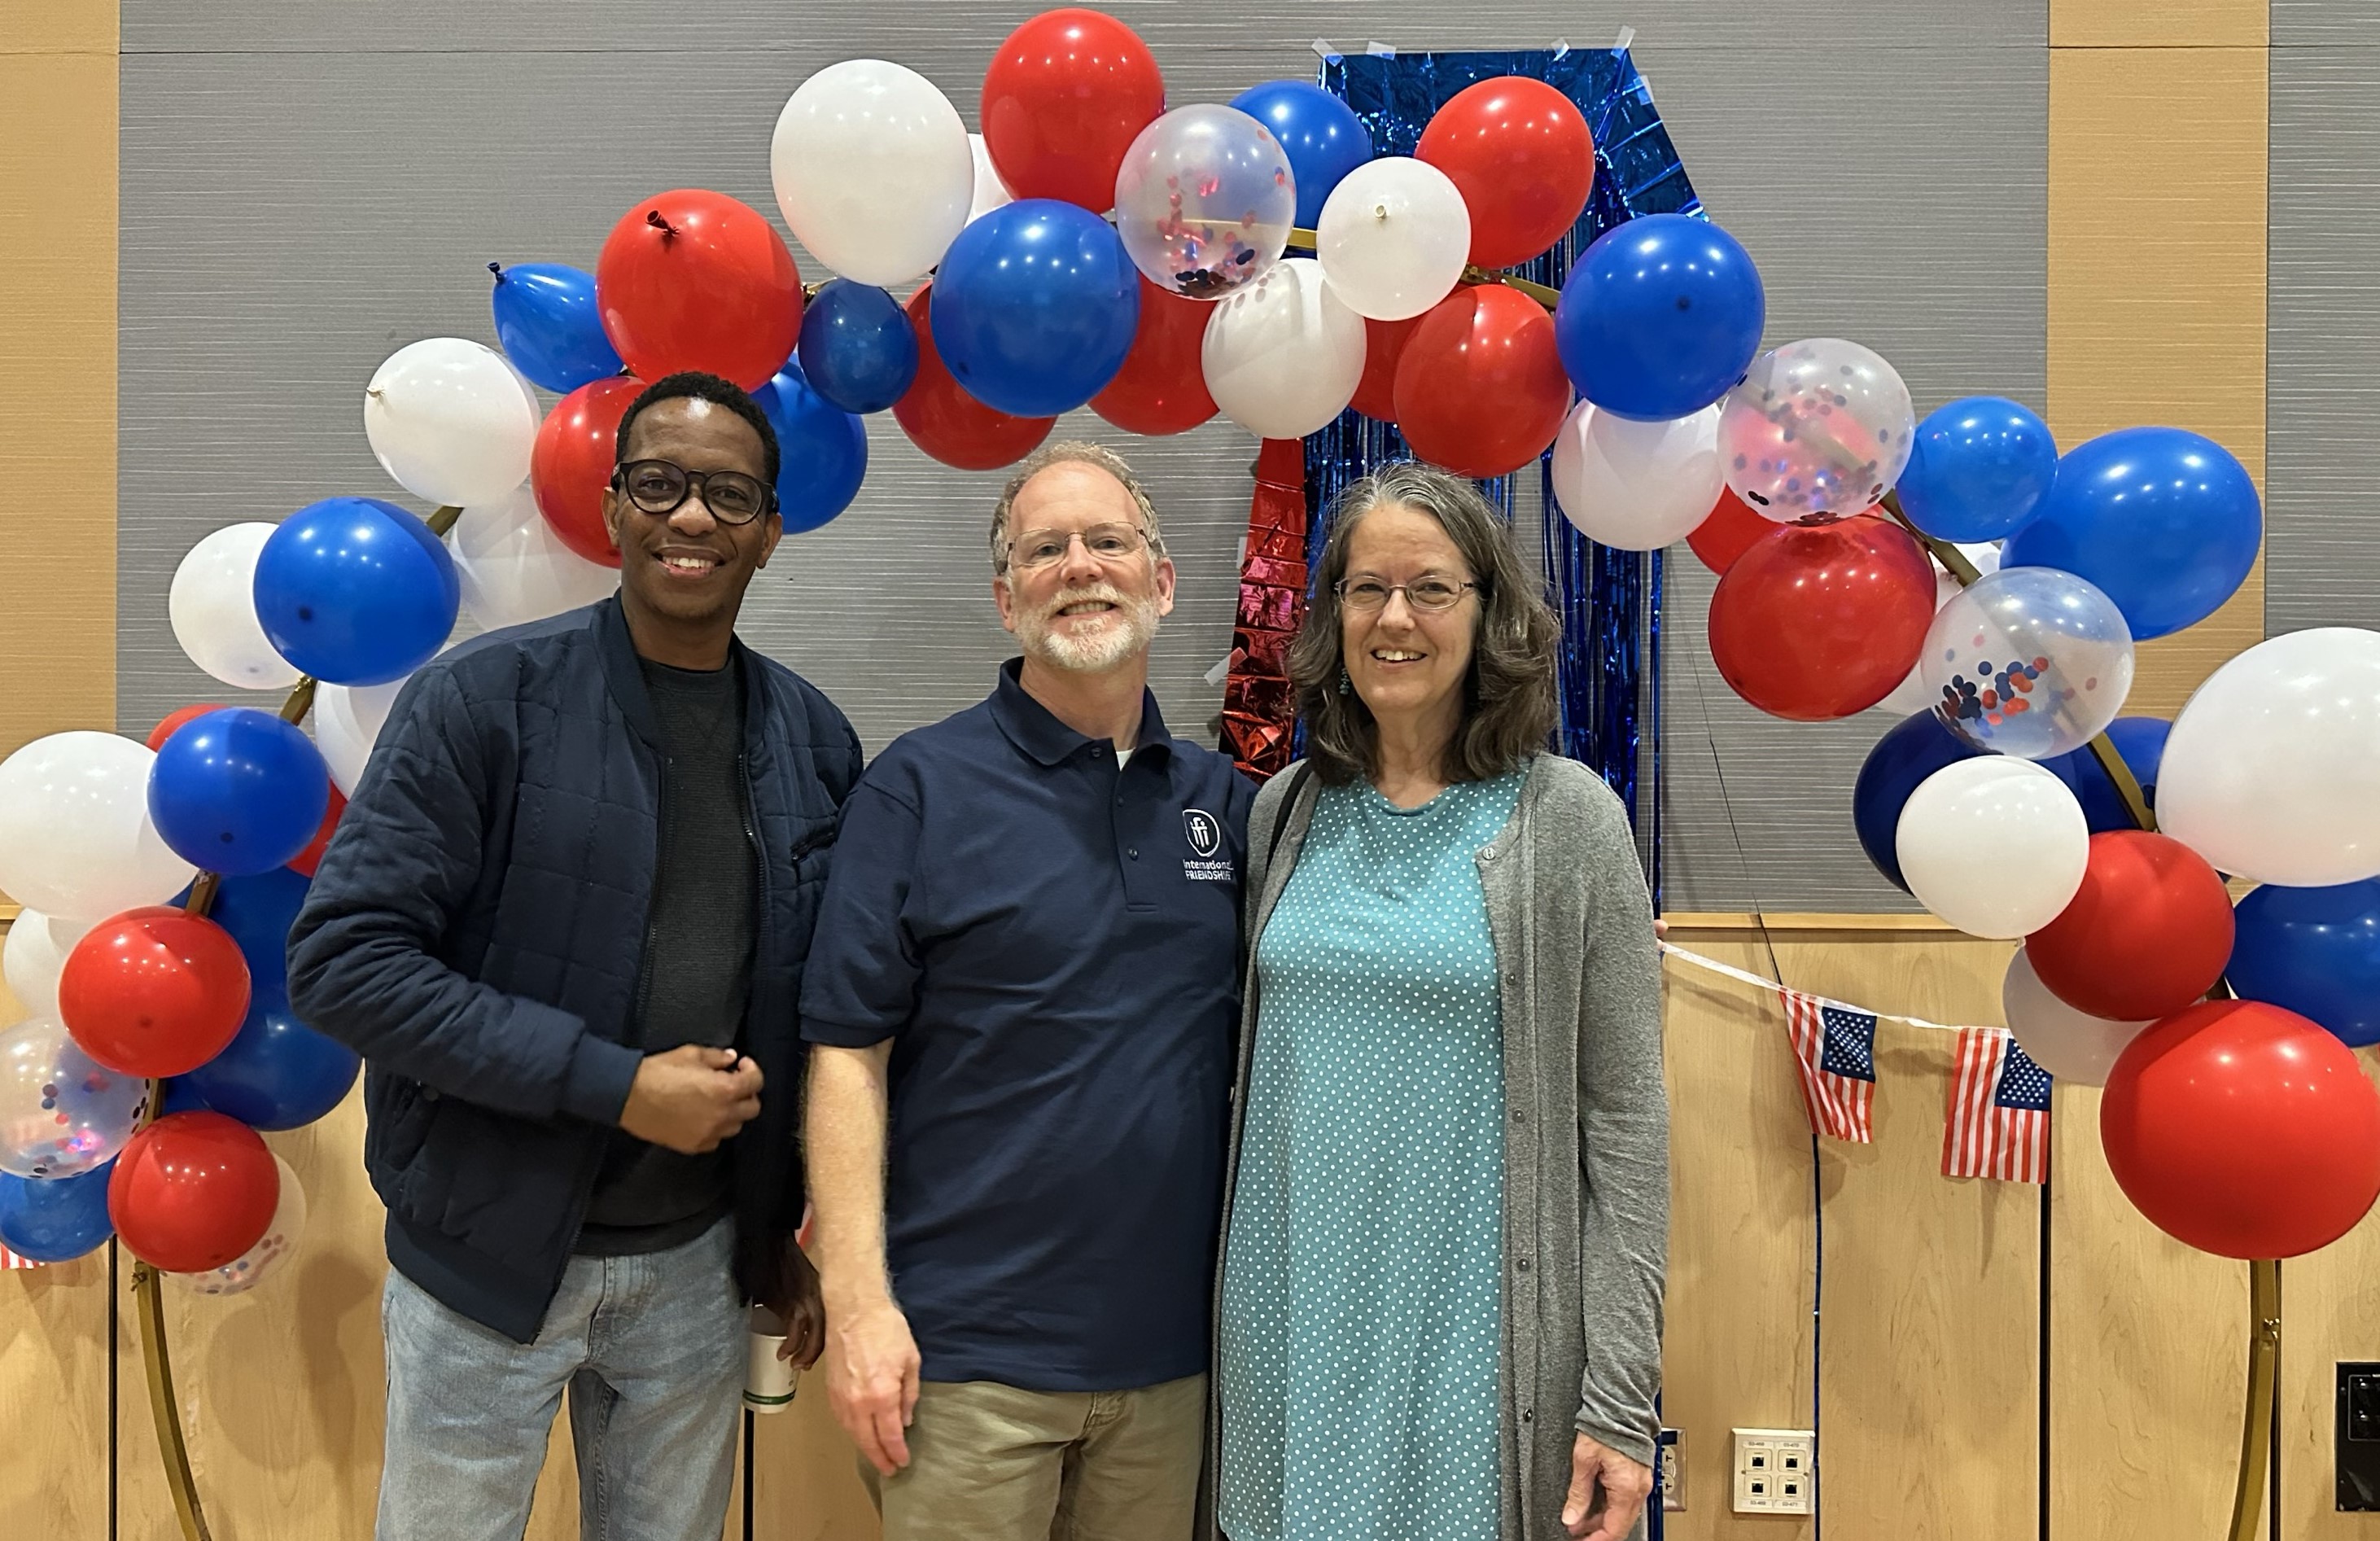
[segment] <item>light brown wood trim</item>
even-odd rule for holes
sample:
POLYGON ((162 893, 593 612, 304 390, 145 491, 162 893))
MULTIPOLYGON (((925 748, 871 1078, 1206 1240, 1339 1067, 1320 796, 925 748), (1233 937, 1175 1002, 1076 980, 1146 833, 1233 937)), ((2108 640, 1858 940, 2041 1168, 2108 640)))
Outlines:
POLYGON ((1772 912, 1766 915, 1742 912, 1675 912, 1663 916, 1670 932, 1775 933, 1852 932, 1921 933, 1941 936, 1961 935, 1937 917, 1925 914, 1871 914, 1808 912, 1772 912))

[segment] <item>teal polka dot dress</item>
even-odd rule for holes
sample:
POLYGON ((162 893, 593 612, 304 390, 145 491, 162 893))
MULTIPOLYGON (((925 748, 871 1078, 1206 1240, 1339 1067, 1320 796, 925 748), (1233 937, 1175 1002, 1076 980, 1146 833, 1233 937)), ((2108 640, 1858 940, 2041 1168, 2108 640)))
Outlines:
POLYGON ((1220 1523, 1233 1541, 1496 1541, 1500 1523, 1499 1352, 1501 1310, 1502 1053, 1494 952, 1475 856, 1508 822, 1524 777, 1454 785, 1419 809, 1399 809, 1366 782, 1321 790, 1296 868, 1258 941, 1259 1015, 1224 1269, 1220 1347, 1220 1523))

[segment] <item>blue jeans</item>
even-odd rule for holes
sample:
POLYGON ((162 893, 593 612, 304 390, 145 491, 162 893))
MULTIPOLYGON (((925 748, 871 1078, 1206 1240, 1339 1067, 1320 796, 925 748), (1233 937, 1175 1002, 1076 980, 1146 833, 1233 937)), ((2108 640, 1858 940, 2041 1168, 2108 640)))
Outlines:
POLYGON ((385 1457, 376 1527, 378 1541, 516 1541, 524 1534, 551 1427, 566 1385, 578 1469, 582 1536, 590 1541, 719 1541, 731 1491, 746 1356, 746 1317, 733 1277, 734 1221, 724 1219, 699 1238, 670 1250, 640 1256, 572 1258, 535 1342, 523 1346, 445 1307, 392 1268, 382 1299, 387 1388, 385 1457))

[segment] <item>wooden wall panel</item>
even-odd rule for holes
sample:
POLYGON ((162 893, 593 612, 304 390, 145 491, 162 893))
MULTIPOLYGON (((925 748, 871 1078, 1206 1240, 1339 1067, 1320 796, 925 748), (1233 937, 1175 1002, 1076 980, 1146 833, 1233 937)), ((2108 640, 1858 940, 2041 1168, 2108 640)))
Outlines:
MULTIPOLYGON (((2282 1534, 2291 1541, 2355 1541, 2374 1535, 2376 1518, 2368 1512, 2340 1513, 2335 1508, 2334 1425, 2335 1365, 2339 1360, 2380 1361, 2380 1212, 2374 1213, 2347 1236, 2319 1253, 2283 1264, 2283 1335, 2280 1385, 2282 1502, 2282 1534)), ((2380 1053, 2367 1049, 2359 1054, 2368 1074, 2380 1069, 2380 1053)), ((2238 1308, 2244 1325, 2245 1299, 2238 1308)))

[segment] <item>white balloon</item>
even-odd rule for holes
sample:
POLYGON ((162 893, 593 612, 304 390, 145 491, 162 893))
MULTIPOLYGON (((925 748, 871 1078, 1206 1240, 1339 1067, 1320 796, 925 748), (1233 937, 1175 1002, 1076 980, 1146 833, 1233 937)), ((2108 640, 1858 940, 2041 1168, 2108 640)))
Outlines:
POLYGON ((771 177, 779 205, 797 238, 830 269, 859 283, 884 286, 905 283, 931 270, 967 220, 976 190, 975 164, 962 118, 944 94, 923 77, 898 63, 857 58, 830 66, 806 79, 786 103, 775 126, 771 152, 771 177))
POLYGON ((1014 201, 1014 196, 1000 176, 990 156, 987 144, 982 135, 970 132, 968 136, 974 165, 973 194, 965 223, 970 224, 993 210, 1014 201))
POLYGON ((1202 373, 1209 393, 1223 414, 1262 438, 1297 438, 1320 429, 1346 408, 1363 374, 1366 345, 1365 321, 1341 302, 1323 280, 1320 265, 1314 259, 1292 258, 1279 262, 1256 283, 1216 304, 1202 338, 1202 373))
POLYGON ((316 745, 342 795, 352 796, 404 680, 357 687, 324 684, 317 688, 313 715, 316 745))
POLYGON ((193 662, 219 682, 240 688, 283 690, 295 685, 301 673, 272 647, 255 613, 253 589, 258 555, 277 527, 271 523, 249 522, 218 528, 195 544, 178 565, 169 591, 169 620, 177 641, 193 662))
POLYGON ((2059 1082, 2101 1087, 2121 1050, 2151 1023, 2114 1021, 2083 1014, 2057 997, 2039 979, 2024 949, 2017 949, 2002 983, 2005 1021, 2026 1054, 2059 1082))
POLYGON ((540 513, 532 491, 524 484, 498 501, 465 507, 453 528, 448 544, 457 573, 462 602, 486 631, 547 617, 596 602, 618 589, 620 571, 584 559, 564 544, 540 513))
POLYGON ((1551 476, 1562 514, 1583 533, 1604 545, 1633 551, 1658 550, 1686 537, 1708 516, 1725 481, 1718 449, 1718 406, 1671 422, 1625 419, 1582 400, 1572 410, 1554 443, 1551 476))
POLYGON ((2014 939, 2039 929, 2062 913, 2081 886, 2087 860, 2089 831, 2075 795, 2053 773, 2034 761, 1995 754, 1954 762, 1922 782, 1903 807, 1896 830, 1897 853, 1911 892, 1931 912, 1958 929, 1984 938, 2014 939))
POLYGON ((307 1220, 308 1207, 302 1186, 289 1163, 276 1152, 273 1153, 279 1177, 279 1198, 263 1237, 239 1257, 217 1268, 190 1273, 161 1271, 164 1279, 200 1295, 229 1295, 244 1293, 280 1271, 295 1253, 307 1220))
POLYGON ((375 373, 366 393, 364 414, 368 440, 387 473, 408 491, 433 504, 464 506, 498 498, 525 479, 543 413, 532 386, 499 352, 468 339, 440 337, 414 342, 391 356, 375 373))
POLYGON ((113 734, 75 730, 34 740, 0 763, 0 891, 45 914, 91 922, 139 906, 164 903, 193 880, 196 870, 165 844, 147 816, 148 782, 155 756, 145 745, 113 734))
POLYGON ((96 921, 92 919, 51 916, 38 909, 23 908, 0 942, 0 977, 4 977, 8 992, 34 1017, 58 1018, 57 984, 67 955, 96 921))
POLYGON ((2380 876, 2380 633, 2332 626, 2272 637, 2231 659, 2201 686, 2176 718, 2158 775, 2156 811, 2161 831, 2191 846, 2224 874, 2287 886, 2329 886, 2380 876))
POLYGON ((1321 268, 1340 299, 1359 316, 1384 322, 1421 315, 1451 292, 1467 265, 1471 237, 1470 214, 1454 182, 1435 165, 1409 157, 1383 157, 1355 167, 1335 186, 1317 220, 1317 246, 1321 268))

